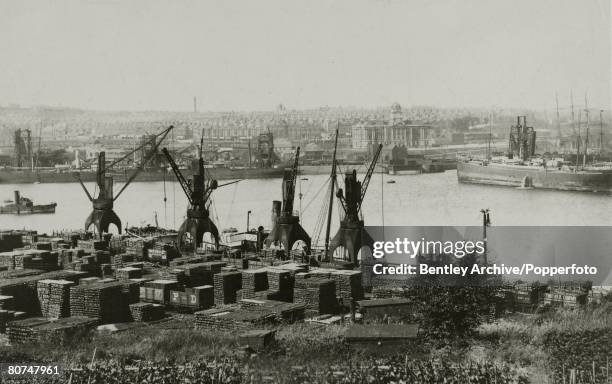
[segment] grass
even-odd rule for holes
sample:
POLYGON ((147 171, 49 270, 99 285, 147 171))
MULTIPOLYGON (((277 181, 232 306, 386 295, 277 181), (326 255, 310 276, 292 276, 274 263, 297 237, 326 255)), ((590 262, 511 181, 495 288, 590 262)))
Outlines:
MULTIPOLYGON (((605 333, 612 332, 612 303, 607 303, 600 306, 583 309, 555 309, 536 315, 528 315, 518 314, 490 323, 481 325, 478 330, 478 337, 474 340, 473 345, 480 347, 479 354, 491 357, 504 362, 519 365, 529 371, 533 382, 543 382, 543 376, 551 376, 555 367, 551 367, 552 358, 550 345, 546 345, 546 337, 552 333, 572 335, 588 331, 599 333, 605 333)), ((612 346, 600 345, 602 351, 612 346)))
MULTIPOLYGON (((444 348, 431 348, 426 345, 393 347, 392 353, 427 359, 442 359, 457 363, 493 361, 520 367, 530 376, 532 382, 544 382, 552 375, 553 369, 550 364, 552 351, 545 344, 546 336, 553 332, 567 334, 592 330, 597 333, 612 332, 612 302, 603 305, 582 310, 559 309, 535 315, 515 314, 491 323, 480 325, 477 335, 462 346, 450 345, 444 348)), ((58 362, 71 366, 90 362, 95 349, 97 360, 116 360, 126 363, 133 363, 138 360, 181 363, 243 355, 239 346, 238 333, 227 333, 204 329, 195 329, 185 326, 177 326, 175 330, 152 326, 146 326, 113 334, 93 332, 67 341, 47 340, 39 344, 26 344, 11 346, 0 346, 0 361, 15 361, 24 360, 58 362)), ((247 364, 256 364, 259 370, 272 372, 280 367, 309 366, 358 365, 367 358, 389 353, 380 348, 358 349, 345 343, 343 336, 347 325, 324 326, 305 323, 296 323, 278 328, 276 335, 276 344, 267 351, 247 360, 247 364)))

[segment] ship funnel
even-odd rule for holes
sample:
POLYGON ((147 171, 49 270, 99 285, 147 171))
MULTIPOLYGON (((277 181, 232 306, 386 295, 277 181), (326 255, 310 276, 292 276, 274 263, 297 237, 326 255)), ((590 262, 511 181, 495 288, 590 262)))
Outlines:
POLYGON ((14 201, 16 205, 20 204, 20 192, 18 191, 14 191, 14 201))

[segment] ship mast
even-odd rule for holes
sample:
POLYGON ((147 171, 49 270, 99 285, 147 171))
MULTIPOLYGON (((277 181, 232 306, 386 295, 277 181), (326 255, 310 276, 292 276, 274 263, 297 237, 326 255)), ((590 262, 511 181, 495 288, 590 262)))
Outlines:
POLYGON ((560 120, 559 107, 558 96, 556 92, 555 96, 556 104, 556 114, 557 122, 558 140, 558 144, 560 148, 562 138, 560 120))
POLYGON ((603 125, 603 110, 600 110, 600 134, 599 153, 599 157, 601 157, 603 153, 604 146, 603 145, 604 140, 603 125))
POLYGON ((586 93, 585 95, 585 104, 586 124, 586 134, 584 150, 583 161, 583 168, 586 164, 588 155, 589 135, 589 122, 590 124, 589 117, 589 112, 587 98, 586 93))
POLYGON ((576 169, 574 170, 577 170, 579 165, 580 151, 580 147, 582 139, 581 138, 581 111, 579 111, 578 121, 577 140, 576 159, 576 169))
POLYGON ((571 117, 572 133, 576 135, 575 122, 574 106, 573 99, 573 93, 570 89, 571 112, 571 117))
POLYGON ((489 133, 487 151, 487 160, 490 160, 491 158, 491 148, 492 130, 492 115, 493 114, 489 113, 489 133))
POLYGON ((337 124, 336 132, 332 162, 332 168, 330 177, 330 181, 331 185, 329 201, 328 213, 327 222, 325 242, 325 257, 328 258, 329 245, 330 239, 330 234, 332 214, 333 203, 334 195, 334 189, 336 181, 336 158, 338 138, 339 126, 339 120, 337 124))

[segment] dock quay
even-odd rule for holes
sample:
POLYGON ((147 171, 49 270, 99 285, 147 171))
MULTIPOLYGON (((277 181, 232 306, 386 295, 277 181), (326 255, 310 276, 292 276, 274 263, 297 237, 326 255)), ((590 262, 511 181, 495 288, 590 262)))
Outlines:
MULTIPOLYGON (((364 287, 361 270, 347 269, 346 263, 340 263, 337 268, 311 266, 296 260, 281 260, 271 251, 241 253, 237 249, 220 251, 202 249, 177 256, 177 251, 161 237, 137 238, 127 235, 93 239, 85 232, 48 236, 29 231, 0 232, 0 247, 6 251, 0 253, 0 333, 6 333, 11 343, 29 342, 50 333, 62 335, 107 324, 138 322, 151 323, 181 314, 194 329, 214 329, 225 332, 249 331, 320 318, 317 323, 326 324, 326 320, 344 321, 345 316, 363 324, 416 324, 419 308, 416 298, 424 287, 399 286, 396 282, 364 287)), ((583 284, 546 285, 533 283, 499 286, 496 293, 497 301, 492 305, 491 316, 497 317, 514 312, 533 313, 544 306, 575 308, 599 301, 609 292, 605 287, 593 287, 583 284)))
POLYGON ((52 331, 62 335, 70 335, 69 331, 109 324, 132 322, 152 322, 178 314, 190 316, 192 326, 211 328, 228 331, 256 329, 260 327, 291 323, 318 316, 348 313, 353 302, 364 299, 364 289, 361 285, 361 271, 314 267, 297 261, 277 259, 275 252, 245 253, 200 250, 175 257, 173 248, 156 237, 138 238, 128 235, 93 239, 86 232, 57 234, 49 236, 26 231, 1 233, 0 245, 5 251, 0 253, 0 262, 3 269, 0 273, 0 331, 7 334, 11 343, 29 342, 52 331))

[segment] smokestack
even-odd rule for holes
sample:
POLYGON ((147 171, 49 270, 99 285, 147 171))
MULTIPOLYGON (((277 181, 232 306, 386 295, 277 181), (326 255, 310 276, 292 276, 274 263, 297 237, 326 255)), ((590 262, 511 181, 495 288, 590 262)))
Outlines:
POLYGON ((274 199, 272 206, 272 227, 274 227, 281 213, 281 208, 282 204, 281 201, 275 200, 274 199))
POLYGON ((194 113, 197 112, 197 97, 194 96, 193 99, 193 111, 194 113))
POLYGON ((18 191, 14 191, 14 196, 15 204, 17 204, 17 206, 20 202, 20 192, 18 191))

